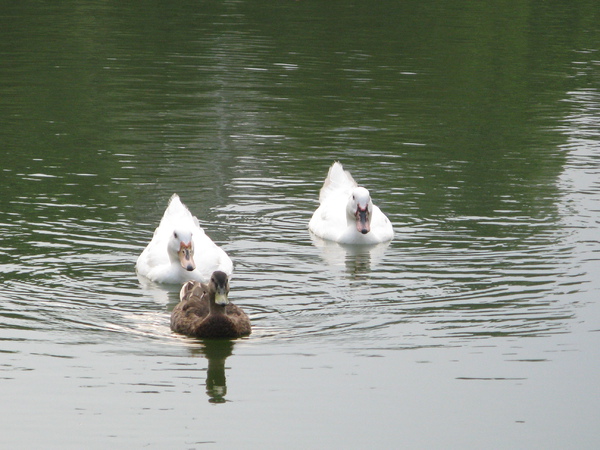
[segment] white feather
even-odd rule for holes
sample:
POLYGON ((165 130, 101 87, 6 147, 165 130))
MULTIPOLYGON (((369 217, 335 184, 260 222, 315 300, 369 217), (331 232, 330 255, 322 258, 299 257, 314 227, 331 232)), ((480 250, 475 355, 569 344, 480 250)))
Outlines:
POLYGON ((309 230, 319 237, 344 244, 373 244, 390 241, 394 235, 393 228, 389 220, 378 207, 372 204, 369 192, 365 188, 359 187, 349 172, 344 170, 341 163, 335 161, 330 168, 326 179, 320 191, 320 205, 314 213, 309 223, 309 230), (370 231, 365 234, 361 233, 357 227, 355 213, 359 205, 364 208, 368 205, 370 212, 370 231))
POLYGON ((213 271, 220 270, 230 276, 233 271, 233 263, 226 253, 211 240, 200 226, 198 220, 181 201, 177 194, 173 194, 158 226, 155 231, 151 241, 138 258, 136 264, 136 269, 139 274, 155 282, 171 284, 180 284, 190 280, 205 282, 209 280, 213 271), (192 271, 188 271, 181 266, 176 255, 180 242, 189 243, 193 239, 194 253, 193 259, 197 267, 192 271))

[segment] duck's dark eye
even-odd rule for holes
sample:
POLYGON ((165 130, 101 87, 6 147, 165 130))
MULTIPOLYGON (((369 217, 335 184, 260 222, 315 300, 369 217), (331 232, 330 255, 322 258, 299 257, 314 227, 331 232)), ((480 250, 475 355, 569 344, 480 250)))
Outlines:
POLYGON ((179 239, 178 238, 177 232, 173 232, 173 235, 175 239, 179 239))

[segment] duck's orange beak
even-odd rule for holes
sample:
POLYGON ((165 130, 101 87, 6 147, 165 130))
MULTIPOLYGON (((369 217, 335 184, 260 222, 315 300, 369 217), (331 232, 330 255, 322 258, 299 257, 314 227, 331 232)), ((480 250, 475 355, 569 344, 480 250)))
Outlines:
POLYGON ((181 242, 180 244, 180 248, 178 252, 179 260, 182 267, 188 271, 192 271, 196 268, 193 258, 193 244, 191 240, 188 244, 181 242))

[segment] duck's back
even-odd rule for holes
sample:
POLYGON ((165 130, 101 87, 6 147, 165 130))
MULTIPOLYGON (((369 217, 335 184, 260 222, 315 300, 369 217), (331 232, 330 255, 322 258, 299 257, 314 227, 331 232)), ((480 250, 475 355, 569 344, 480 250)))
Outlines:
POLYGON ((231 303, 226 306, 226 315, 235 325, 238 336, 246 336, 251 334, 251 326, 249 318, 245 312, 242 309, 231 303))
POLYGON ((202 300, 195 299, 180 302, 173 310, 171 318, 171 329, 176 332, 189 336, 201 338, 234 338, 248 335, 252 332, 248 316, 239 308, 231 303, 226 306, 225 310, 225 314, 210 314, 208 302, 207 298, 203 296, 202 300))
POLYGON ((201 275, 201 279, 205 280, 209 279, 211 274, 216 270, 224 271, 229 277, 233 271, 233 263, 227 253, 210 239, 200 227, 199 231, 193 235, 194 245, 194 258, 196 265, 196 271, 201 275))
POLYGON ((332 240, 336 240, 341 232, 345 230, 347 226, 346 212, 345 211, 347 201, 352 191, 357 185, 349 172, 344 170, 342 165, 336 161, 330 168, 328 174, 320 191, 319 199, 320 205, 314 213, 309 222, 309 229, 316 235, 322 238, 332 240))
POLYGON ((320 191, 319 200, 321 204, 339 196, 348 197, 357 184, 349 172, 343 169, 343 167, 339 162, 335 162, 330 168, 326 179, 320 191))
POLYGON ((173 194, 170 199, 167 207, 164 213, 158 228, 156 229, 165 228, 170 232, 174 229, 181 228, 185 228, 194 229, 200 226, 198 220, 181 201, 177 194, 173 194))
POLYGON ((209 313, 209 307, 207 299, 200 300, 196 299, 192 299, 190 300, 185 300, 178 303, 173 310, 171 316, 171 329, 176 332, 183 334, 190 335, 190 330, 192 330, 194 325, 201 322, 209 313))

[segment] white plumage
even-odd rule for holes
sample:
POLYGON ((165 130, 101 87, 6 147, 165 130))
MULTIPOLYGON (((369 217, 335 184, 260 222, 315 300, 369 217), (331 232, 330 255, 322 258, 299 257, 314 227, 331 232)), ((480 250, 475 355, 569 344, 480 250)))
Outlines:
POLYGON ((372 201, 368 190, 363 187, 359 187, 349 172, 344 170, 342 164, 335 162, 330 168, 319 196, 320 205, 314 213, 309 223, 309 229, 318 237, 344 244, 375 244, 391 240, 395 234, 390 221, 372 201))
POLYGON ((151 241, 138 258, 136 264, 136 269, 139 274, 155 282, 171 284, 181 284, 191 280, 206 282, 214 271, 219 270, 230 276, 233 271, 233 263, 226 253, 211 240, 200 226, 198 220, 181 201, 177 194, 173 194, 158 226, 155 231, 151 241))

